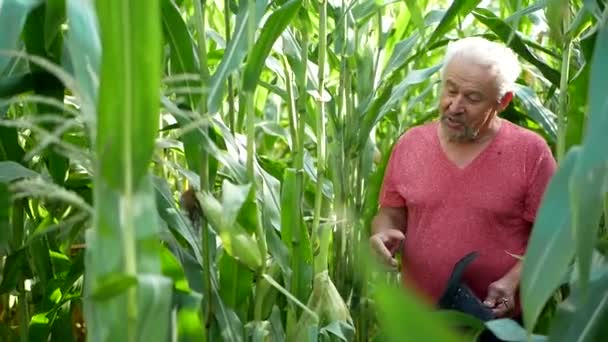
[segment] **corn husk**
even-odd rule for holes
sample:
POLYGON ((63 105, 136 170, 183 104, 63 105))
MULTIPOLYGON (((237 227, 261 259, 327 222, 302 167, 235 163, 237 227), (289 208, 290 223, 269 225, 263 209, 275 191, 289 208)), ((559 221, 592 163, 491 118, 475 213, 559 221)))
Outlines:
POLYGON ((204 213, 205 217, 216 231, 222 242, 224 250, 231 256, 251 269, 255 271, 260 269, 263 263, 262 255, 255 239, 243 228, 235 221, 226 217, 223 206, 211 193, 205 192, 196 194, 198 200, 204 213))
POLYGON ((317 314, 317 318, 313 317, 305 312, 302 313, 293 334, 288 340, 291 341, 312 341, 311 337, 316 340, 316 336, 310 336, 311 332, 310 326, 323 327, 335 321, 343 321, 353 325, 351 316, 347 306, 331 279, 327 270, 325 270, 316 274, 314 279, 313 290, 307 304, 308 307, 317 314))

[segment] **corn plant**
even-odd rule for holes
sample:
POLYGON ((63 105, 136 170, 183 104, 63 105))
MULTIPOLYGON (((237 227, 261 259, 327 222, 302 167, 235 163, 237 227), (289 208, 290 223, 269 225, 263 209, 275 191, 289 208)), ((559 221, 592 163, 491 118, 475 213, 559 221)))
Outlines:
POLYGON ((506 340, 595 341, 605 338, 607 272, 605 259, 608 243, 605 227, 608 208, 605 143, 606 102, 601 92, 605 84, 608 34, 606 1, 408 1, 402 2, 277 0, 208 1, 188 0, 4 0, 0 2, 0 251, 2 258, 0 289, 0 334, 2 341, 137 341, 269 341, 472 340, 487 328, 506 340), (481 321, 453 312, 434 312, 401 286, 397 275, 376 264, 366 245, 383 174, 393 144, 406 129, 436 118, 442 52, 450 40, 477 34, 506 43, 519 55, 524 67, 514 101, 502 116, 543 135, 554 150, 561 167, 546 192, 524 261, 522 293, 525 326, 510 320, 481 321))

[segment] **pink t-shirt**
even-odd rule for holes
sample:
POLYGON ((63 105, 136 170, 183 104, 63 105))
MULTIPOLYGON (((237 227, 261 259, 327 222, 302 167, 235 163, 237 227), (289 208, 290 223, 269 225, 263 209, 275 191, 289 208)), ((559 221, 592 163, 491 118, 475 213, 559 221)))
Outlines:
POLYGON ((380 195, 380 205, 387 207, 407 207, 408 215, 405 244, 403 254, 403 278, 405 283, 435 303, 442 293, 455 263, 469 252, 476 251, 480 254, 464 273, 464 280, 481 300, 485 298, 489 284, 505 275, 517 261, 511 254, 520 255, 524 254, 534 218, 547 184, 556 169, 556 163, 546 142, 535 133, 503 120, 498 133, 485 149, 462 170, 449 160, 440 145, 437 133, 437 121, 409 129, 396 144, 390 157, 380 195))

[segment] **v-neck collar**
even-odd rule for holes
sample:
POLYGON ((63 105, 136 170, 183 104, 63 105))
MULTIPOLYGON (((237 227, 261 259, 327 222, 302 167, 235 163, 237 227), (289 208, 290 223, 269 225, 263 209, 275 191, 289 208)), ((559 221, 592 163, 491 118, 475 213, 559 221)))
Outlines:
POLYGON ((496 144, 502 137, 504 131, 508 121, 503 119, 497 133, 485 147, 468 163, 464 167, 460 167, 450 159, 446 152, 442 146, 439 136, 439 126, 441 122, 437 121, 434 128, 434 134, 433 134, 435 145, 439 154, 441 159, 447 164, 449 168, 461 173, 465 172, 472 168, 482 160, 488 154, 494 149, 496 144))

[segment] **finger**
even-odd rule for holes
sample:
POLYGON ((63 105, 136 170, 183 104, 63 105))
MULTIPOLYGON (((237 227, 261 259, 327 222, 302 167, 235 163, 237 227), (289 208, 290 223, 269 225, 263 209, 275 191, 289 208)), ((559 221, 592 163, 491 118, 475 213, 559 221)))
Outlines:
POLYGON ((384 232, 384 239, 387 239, 383 242, 386 242, 390 240, 393 240, 400 241, 405 239, 405 235, 399 230, 394 229, 390 229, 385 231, 384 232))
POLYGON ((495 300, 487 298, 483 302, 484 305, 488 307, 493 308, 495 307, 495 302, 496 304, 495 300))
POLYGON ((484 299, 484 304, 485 304, 490 307, 495 307, 499 304, 501 303, 502 298, 506 297, 505 296, 505 292, 499 287, 493 283, 488 287, 488 291, 485 301, 484 299))
POLYGON ((396 252, 403 247, 403 244, 404 240, 399 240, 401 241, 392 241, 392 243, 386 244, 384 245, 391 245, 387 248, 389 248, 391 255, 395 255, 396 252))
POLYGON ((497 305, 498 297, 499 297, 497 292, 495 290, 491 289, 490 289, 486 298, 483 303, 487 306, 492 308, 496 306, 497 305))
POLYGON ((397 266, 397 263, 395 259, 393 259, 392 255, 383 242, 377 237, 373 237, 372 240, 372 246, 373 248, 386 263, 392 266, 397 266))
POLYGON ((509 309, 506 305, 501 303, 502 304, 499 304, 492 310, 495 316, 498 317, 502 317, 506 316, 509 311, 509 309))
POLYGON ((404 234, 398 230, 392 229, 386 231, 379 235, 382 240, 389 250, 392 256, 402 247, 403 242, 405 238, 404 234))

